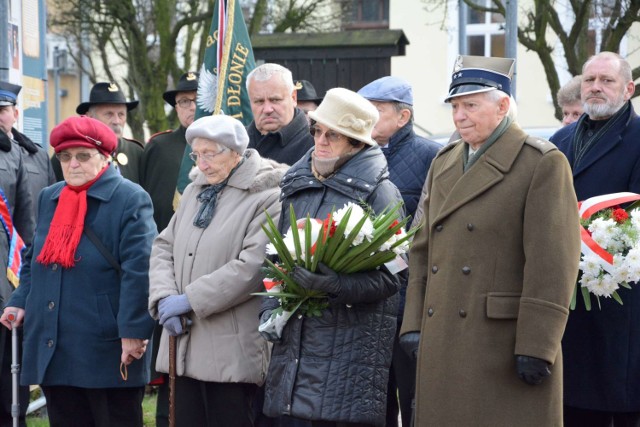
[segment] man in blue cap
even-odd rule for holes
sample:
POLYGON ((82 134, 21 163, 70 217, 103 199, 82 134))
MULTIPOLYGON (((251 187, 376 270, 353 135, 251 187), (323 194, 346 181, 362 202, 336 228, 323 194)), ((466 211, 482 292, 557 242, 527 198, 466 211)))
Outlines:
POLYGON ((515 59, 460 56, 455 64, 447 102, 451 104, 453 122, 461 138, 442 148, 432 163, 428 178, 422 226, 415 236, 409 256, 409 282, 400 343, 407 352, 417 356, 415 426, 557 426, 562 425, 563 382, 561 340, 567 321, 571 296, 575 288, 580 250, 579 216, 569 163, 563 154, 548 141, 528 136, 515 121, 515 103, 511 97, 511 78, 515 59))
MULTIPOLYGON (((9 263, 17 260, 15 251, 10 250, 15 241, 12 237, 11 228, 15 229, 26 245, 31 243, 35 223, 34 214, 37 195, 30 186, 30 170, 34 169, 34 180, 43 175, 45 170, 37 167, 35 163, 27 164, 32 154, 38 157, 39 147, 15 130, 12 125, 17 121, 18 113, 15 107, 21 87, 7 82, 0 81, 0 211, 6 211, 11 215, 0 217, 0 301, 3 307, 17 284, 9 280, 7 270, 9 263)), ((0 426, 8 426, 12 424, 11 404, 12 400, 12 378, 11 367, 12 351, 11 334, 4 328, 0 328, 0 426)), ((19 387, 19 399, 21 403, 19 418, 21 426, 25 426, 25 417, 29 396, 29 387, 19 387)), ((47 152, 42 152, 48 164, 47 152)))
MULTIPOLYGON (((398 77, 388 76, 375 80, 362 88, 357 92, 368 100, 377 108, 380 117, 373 130, 372 137, 382 149, 389 166, 390 179, 398 188, 403 198, 407 215, 414 216, 423 185, 431 162, 441 147, 435 142, 416 135, 413 129, 413 96, 411 84, 398 77)), ((387 426, 397 426, 398 410, 400 410, 403 425, 409 425, 411 414, 411 401, 413 397, 415 370, 415 362, 399 347, 396 335, 389 381, 387 409, 387 426)), ((397 330, 399 333, 403 314, 407 281, 405 275, 400 293, 401 297, 397 330)))

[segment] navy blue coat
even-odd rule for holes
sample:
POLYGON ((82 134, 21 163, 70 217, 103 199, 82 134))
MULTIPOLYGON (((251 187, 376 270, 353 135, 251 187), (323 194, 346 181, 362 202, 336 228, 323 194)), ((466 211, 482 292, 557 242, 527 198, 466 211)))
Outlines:
POLYGON ((87 237, 83 234, 76 252, 76 266, 66 269, 57 264, 45 266, 36 261, 45 241, 64 183, 59 182, 40 192, 37 226, 32 247, 27 254, 20 284, 7 305, 25 309, 23 354, 21 372, 21 384, 63 385, 87 388, 105 388, 142 386, 148 382, 150 353, 128 366, 128 381, 123 381, 119 371, 121 352, 121 338, 134 338, 145 339, 150 338, 154 323, 147 310, 148 298, 148 272, 151 247, 156 231, 150 197, 141 187, 123 178, 113 168, 109 168, 87 191, 87 212, 85 220, 123 269, 121 277, 87 237))
MULTIPOLYGON (((640 411, 640 289, 629 290, 622 288, 618 291, 625 305, 620 305, 612 299, 600 299, 602 311, 595 304, 590 312, 586 311, 579 294, 575 310, 570 313, 562 344, 564 360, 564 405, 587 409, 617 412, 640 411)), ((624 118, 620 126, 610 129, 584 157, 578 166, 574 168, 573 138, 578 122, 560 129, 551 139, 567 157, 573 169, 574 185, 578 200, 584 200, 592 196, 625 191, 640 193, 640 119, 631 107, 628 117, 624 118)))
POLYGON ((406 215, 414 216, 426 177, 429 168, 433 159, 441 147, 435 142, 416 135, 412 123, 408 123, 391 137, 388 145, 382 149, 388 164, 390 180, 398 187, 404 202, 406 215))

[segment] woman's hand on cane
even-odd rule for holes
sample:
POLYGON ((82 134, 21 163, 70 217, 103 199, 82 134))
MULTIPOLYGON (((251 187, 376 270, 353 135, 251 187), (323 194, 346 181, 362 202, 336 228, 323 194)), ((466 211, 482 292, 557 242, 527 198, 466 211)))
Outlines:
POLYGON ((13 307, 5 307, 4 311, 1 317, 0 316, 0 321, 7 329, 12 330, 12 326, 19 327, 21 326, 25 315, 25 310, 21 308, 13 307), (16 316, 13 318, 10 316, 16 316))

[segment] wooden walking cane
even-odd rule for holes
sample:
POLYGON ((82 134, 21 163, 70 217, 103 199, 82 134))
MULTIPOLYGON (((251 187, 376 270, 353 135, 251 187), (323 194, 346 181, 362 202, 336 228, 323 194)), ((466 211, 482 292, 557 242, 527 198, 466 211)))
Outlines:
MULTIPOLYGON (((175 382, 176 378, 177 350, 177 336, 170 336, 169 337, 169 427, 176 427, 175 414, 175 382)), ((180 319, 183 330, 185 329, 187 323, 184 317, 181 316, 180 319)))

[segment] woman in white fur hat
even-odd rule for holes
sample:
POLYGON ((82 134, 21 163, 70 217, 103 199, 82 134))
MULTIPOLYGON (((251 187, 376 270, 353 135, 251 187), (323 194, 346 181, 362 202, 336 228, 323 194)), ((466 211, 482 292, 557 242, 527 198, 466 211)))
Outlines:
MULTIPOLYGON (((299 267, 293 273, 294 280, 302 287, 327 292, 329 305, 320 318, 295 315, 290 318, 279 336, 266 333, 262 335, 274 343, 265 389, 264 413, 269 416, 284 416, 298 420, 310 420, 311 426, 383 426, 385 422, 386 392, 396 323, 398 279, 384 268, 353 274, 339 274, 320 264, 316 274, 299 267)), ((282 216, 279 229, 283 234, 288 227, 289 210, 291 205, 298 217, 326 218, 333 209, 339 209, 349 202, 368 205, 374 212, 380 212, 386 207, 402 200, 397 188, 389 181, 385 157, 370 134, 378 118, 378 112, 369 101, 352 91, 340 87, 328 91, 317 110, 309 113, 315 146, 287 172, 281 183, 282 216)), ((264 299, 261 322, 267 322, 278 303, 275 299, 264 299)))
POLYGON ((177 210, 166 228, 153 243, 150 267, 150 313, 164 326, 156 366, 157 371, 167 373, 169 369, 168 336, 177 336, 176 424, 182 426, 253 426, 251 400, 264 381, 269 357, 268 343, 261 338, 257 330, 261 299, 250 294, 262 290, 261 269, 268 240, 260 226, 266 222, 266 213, 277 218, 280 211, 278 184, 288 166, 260 157, 257 151, 246 148, 249 138, 241 122, 228 116, 217 115, 199 118, 186 129, 186 139, 192 149, 191 156, 198 168, 192 183, 185 190, 177 210))

